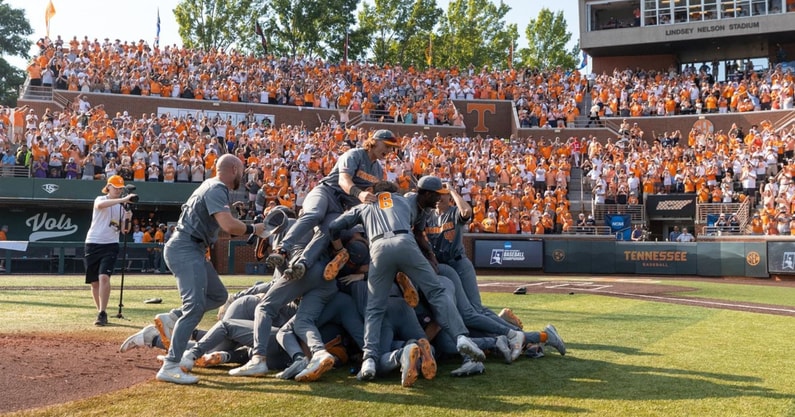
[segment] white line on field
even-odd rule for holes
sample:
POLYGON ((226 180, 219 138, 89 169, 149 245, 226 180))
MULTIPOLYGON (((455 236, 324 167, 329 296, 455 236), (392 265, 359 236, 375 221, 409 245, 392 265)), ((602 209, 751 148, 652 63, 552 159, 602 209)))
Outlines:
POLYGON ((599 293, 631 297, 670 302, 675 301, 689 304, 715 306, 720 307, 724 307, 745 308, 753 310, 759 310, 775 312, 795 313, 795 309, 768 307, 735 303, 729 303, 701 300, 683 298, 648 295, 610 291, 598 291, 599 293))

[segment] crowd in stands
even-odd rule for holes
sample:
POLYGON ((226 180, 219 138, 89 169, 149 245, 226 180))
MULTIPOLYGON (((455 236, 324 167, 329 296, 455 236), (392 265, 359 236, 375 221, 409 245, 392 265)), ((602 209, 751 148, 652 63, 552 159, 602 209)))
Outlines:
POLYGON ((67 41, 58 36, 54 39, 45 38, 37 42, 40 50, 27 69, 32 86, 42 85, 70 91, 123 94, 237 102, 263 103, 361 111, 364 119, 409 124, 463 126, 463 119, 451 100, 495 99, 515 101, 523 123, 529 127, 570 123, 577 114, 588 81, 577 71, 567 72, 559 68, 548 72, 466 67, 417 69, 412 65, 389 64, 379 65, 357 62, 332 64, 299 56, 292 58, 270 56, 261 58, 235 52, 205 51, 169 46, 154 49, 142 40, 136 42, 73 38, 67 41))
POLYGON ((717 65, 711 67, 705 64, 697 68, 693 64, 680 71, 673 67, 665 71, 647 71, 627 69, 596 75, 590 92, 593 103, 598 106, 597 111, 601 117, 617 116, 622 117, 667 116, 682 114, 695 114, 741 112, 787 109, 793 109, 794 74, 791 69, 777 65, 762 71, 755 71, 750 61, 742 71, 738 67, 736 79, 725 81, 717 81, 717 65))
MULTIPOLYGON (((430 138, 418 133, 402 138, 402 150, 385 161, 387 176, 408 191, 419 176, 432 174, 448 180, 474 208, 473 232, 519 233, 557 233, 588 224, 584 214, 575 218, 569 209, 568 183, 572 166, 581 167, 596 204, 641 204, 645 195, 661 193, 695 193, 699 203, 741 202, 748 198, 760 204, 761 231, 752 220, 753 233, 781 233, 784 229, 769 226, 787 219, 787 233, 793 208, 795 162, 795 127, 778 134, 770 123, 750 127, 747 133, 736 126, 729 131, 703 132, 693 129, 686 136, 676 130, 649 139, 638 125, 621 124, 622 137, 601 142, 595 137, 550 140, 544 137, 508 138, 438 136, 430 138)), ((312 131, 296 126, 269 126, 253 117, 236 124, 219 118, 146 114, 134 118, 126 113, 106 114, 101 105, 91 107, 81 95, 76 105, 61 112, 45 111, 41 118, 32 109, 17 109, 29 123, 16 152, 12 150, 13 141, 3 134, 3 168, 26 165, 34 177, 94 180, 118 173, 128 181, 199 182, 214 175, 214 160, 223 153, 237 154, 247 165, 244 180, 252 214, 269 204, 300 206, 309 190, 332 168, 338 155, 362 142, 369 132, 332 122, 312 131)), ((8 127, 10 108, 0 112, 0 125, 8 127)))
POLYGON ((357 62, 332 64, 299 56, 292 58, 270 56, 261 58, 235 52, 205 51, 169 46, 154 49, 142 40, 136 42, 73 38, 67 42, 59 36, 52 40, 45 38, 38 42, 40 52, 27 68, 32 85, 44 85, 66 90, 99 93, 109 93, 237 102, 263 103, 338 109, 345 123, 348 111, 361 111, 363 119, 410 124, 463 126, 463 118, 452 102, 456 99, 505 99, 514 101, 521 127, 569 127, 584 110, 583 96, 590 93, 592 106, 586 112, 596 111, 601 117, 634 117, 660 115, 739 112, 793 108, 793 73, 779 66, 756 72, 750 63, 735 72, 735 79, 723 82, 716 81, 717 66, 687 66, 681 72, 672 67, 665 71, 620 70, 599 74, 591 81, 578 71, 565 71, 560 68, 548 71, 478 68, 426 68, 386 64, 382 66, 357 62))
MULTIPOLYGON (((41 41, 41 54, 33 63, 44 69, 36 83, 83 91, 184 97, 189 89, 193 99, 266 102, 282 104, 365 110, 362 104, 394 100, 395 108, 379 117, 398 122, 435 123, 460 117, 450 99, 457 98, 513 99, 522 127, 565 126, 579 115, 579 107, 588 91, 601 116, 682 114, 690 106, 702 112, 748 111, 740 105, 751 99, 755 110, 792 107, 792 74, 777 67, 762 73, 751 72, 739 82, 717 83, 707 67, 665 72, 621 70, 596 76, 589 90, 589 80, 576 71, 531 72, 443 69, 420 70, 395 66, 378 67, 356 63, 336 66, 302 59, 256 59, 234 53, 204 52, 170 47, 151 49, 144 43, 63 40, 41 41), (414 107, 432 110, 422 119, 414 107)), ((387 175, 408 191, 419 176, 431 174, 448 179, 474 207, 473 232, 522 233, 559 233, 594 222, 580 212, 575 220, 569 208, 568 183, 572 166, 582 167, 597 204, 640 204, 644 195, 656 193, 696 193, 700 202, 740 202, 750 197, 765 208, 759 214, 762 229, 751 223, 753 233, 774 233, 770 225, 784 206, 787 219, 792 214, 794 130, 778 133, 770 123, 745 129, 736 126, 727 132, 676 131, 646 136, 640 126, 622 121, 616 139, 588 137, 553 138, 542 135, 520 138, 428 136, 417 133, 402 138, 402 150, 385 162, 387 175)), ((269 204, 300 206, 308 191, 332 168, 339 154, 361 143, 368 133, 332 119, 312 132, 301 126, 272 126, 252 115, 238 123, 201 113, 194 116, 107 114, 102 105, 92 106, 82 94, 63 111, 36 113, 32 108, 4 109, 0 114, 0 144, 4 148, 3 167, 26 166, 34 177, 97 179, 117 174, 130 181, 199 182, 214 175, 214 159, 225 153, 237 154, 246 164, 245 185, 252 214, 269 204), (24 129, 9 133, 11 119, 24 129)))

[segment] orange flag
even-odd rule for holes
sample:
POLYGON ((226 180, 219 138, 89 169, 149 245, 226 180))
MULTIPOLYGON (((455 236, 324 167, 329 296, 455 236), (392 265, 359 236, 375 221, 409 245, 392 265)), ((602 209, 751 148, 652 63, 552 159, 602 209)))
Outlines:
POLYGON ((46 35, 48 37, 49 37, 50 31, 50 21, 52 17, 56 14, 56 10, 52 2, 52 0, 50 0, 48 5, 45 11, 46 35))
POLYGON ((426 49, 425 53, 427 65, 430 66, 432 65, 432 33, 429 38, 429 43, 427 48, 426 49))

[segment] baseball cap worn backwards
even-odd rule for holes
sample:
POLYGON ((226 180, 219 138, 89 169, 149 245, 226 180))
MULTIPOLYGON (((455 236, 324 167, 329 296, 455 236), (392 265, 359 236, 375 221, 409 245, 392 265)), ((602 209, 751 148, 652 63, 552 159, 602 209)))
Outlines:
POLYGON ((418 183, 418 189, 422 190, 433 191, 440 194, 448 194, 449 190, 444 187, 441 180, 437 177, 433 176, 423 176, 418 183))
POLYGON ((387 145, 396 147, 400 146, 394 134, 390 130, 382 129, 374 132, 373 137, 376 141, 383 141, 387 145))

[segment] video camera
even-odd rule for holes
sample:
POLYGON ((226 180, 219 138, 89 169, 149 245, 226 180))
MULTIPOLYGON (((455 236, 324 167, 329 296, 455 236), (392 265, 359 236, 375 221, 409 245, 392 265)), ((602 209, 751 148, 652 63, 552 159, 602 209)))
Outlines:
MULTIPOLYGON (((136 186, 132 184, 126 184, 123 188, 121 195, 121 198, 123 198, 132 193, 132 192, 136 190, 136 186)), ((131 202, 129 203, 136 203, 140 200, 138 195, 134 195, 129 201, 131 202)))

